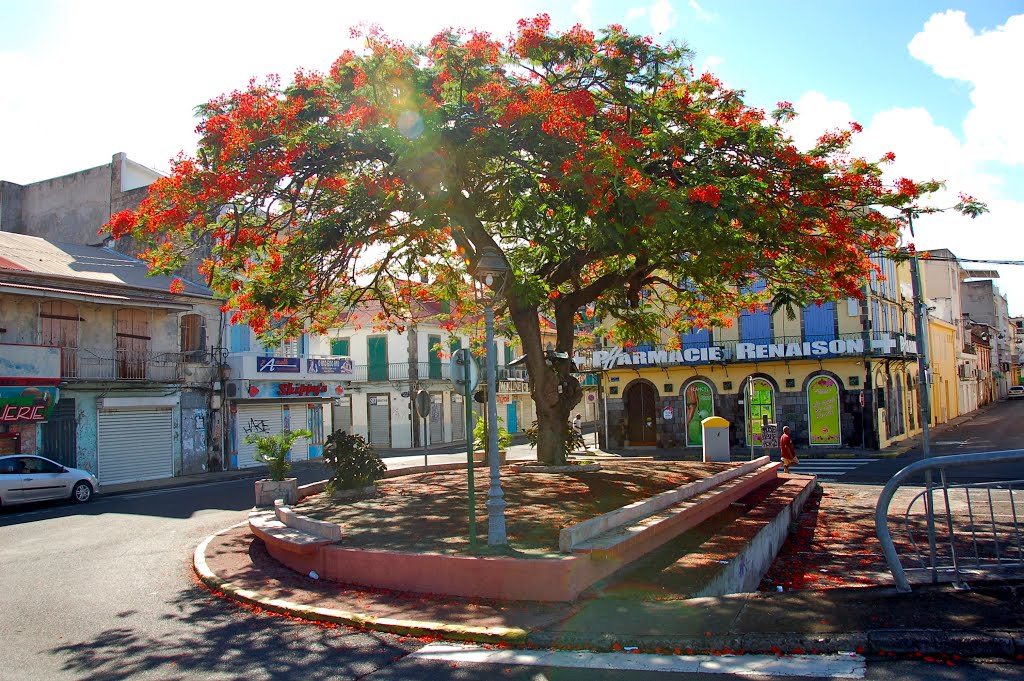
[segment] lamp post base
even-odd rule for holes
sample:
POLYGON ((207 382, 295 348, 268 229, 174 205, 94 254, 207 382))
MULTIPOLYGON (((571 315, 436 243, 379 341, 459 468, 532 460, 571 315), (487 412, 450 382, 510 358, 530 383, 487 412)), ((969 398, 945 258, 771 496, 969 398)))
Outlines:
POLYGON ((503 498, 489 497, 486 503, 488 513, 488 546, 503 546, 508 544, 507 540, 505 516, 505 509, 507 504, 503 498))

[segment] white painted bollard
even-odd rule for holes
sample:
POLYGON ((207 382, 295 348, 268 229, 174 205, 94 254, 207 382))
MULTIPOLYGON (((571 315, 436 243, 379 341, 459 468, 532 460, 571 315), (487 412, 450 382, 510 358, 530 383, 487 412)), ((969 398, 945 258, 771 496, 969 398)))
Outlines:
POLYGON ((703 462, 730 462, 729 430, 729 422, 724 418, 717 416, 712 416, 701 421, 703 436, 703 462))

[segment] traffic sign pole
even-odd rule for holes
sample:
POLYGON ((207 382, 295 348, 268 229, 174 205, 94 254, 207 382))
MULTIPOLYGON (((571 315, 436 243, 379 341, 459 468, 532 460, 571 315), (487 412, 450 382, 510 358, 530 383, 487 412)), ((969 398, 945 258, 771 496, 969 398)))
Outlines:
POLYGON ((471 433, 472 419, 472 403, 471 398, 473 391, 479 383, 479 372, 475 362, 468 349, 459 349, 453 353, 451 361, 451 379, 457 392, 463 395, 466 413, 465 418, 465 428, 467 444, 468 517, 470 550, 475 551, 477 547, 477 537, 476 526, 474 445, 471 433))

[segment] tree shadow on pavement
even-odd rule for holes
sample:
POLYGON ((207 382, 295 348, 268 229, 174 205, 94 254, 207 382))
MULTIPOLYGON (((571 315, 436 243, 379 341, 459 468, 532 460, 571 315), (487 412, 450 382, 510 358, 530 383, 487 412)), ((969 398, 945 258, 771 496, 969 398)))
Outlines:
POLYGON ((253 680, 266 678, 329 679, 357 679, 392 663, 422 645, 418 640, 383 634, 362 632, 334 625, 316 625, 245 608, 196 586, 180 592, 170 605, 174 612, 162 616, 159 621, 107 629, 90 640, 68 643, 52 648, 50 653, 63 659, 63 669, 78 678, 111 680, 153 678, 171 681, 188 678, 253 680))

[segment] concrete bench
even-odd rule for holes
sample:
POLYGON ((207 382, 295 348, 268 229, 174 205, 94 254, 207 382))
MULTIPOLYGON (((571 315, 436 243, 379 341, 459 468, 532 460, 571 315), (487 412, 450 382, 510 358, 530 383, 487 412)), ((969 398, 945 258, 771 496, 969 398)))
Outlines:
POLYGON ((290 552, 302 555, 307 555, 315 553, 319 547, 334 543, 336 540, 316 535, 287 525, 276 517, 275 511, 267 510, 261 510, 250 513, 249 524, 252 533, 269 545, 273 545, 290 552))
POLYGON ((626 507, 563 530, 560 542, 561 550, 577 554, 587 554, 596 559, 614 560, 623 565, 633 561, 717 514, 745 495, 776 478, 779 465, 764 457, 735 469, 626 507))

